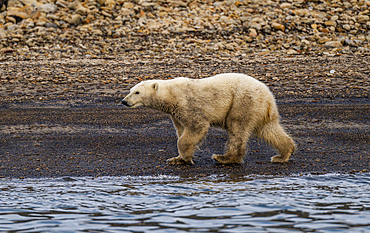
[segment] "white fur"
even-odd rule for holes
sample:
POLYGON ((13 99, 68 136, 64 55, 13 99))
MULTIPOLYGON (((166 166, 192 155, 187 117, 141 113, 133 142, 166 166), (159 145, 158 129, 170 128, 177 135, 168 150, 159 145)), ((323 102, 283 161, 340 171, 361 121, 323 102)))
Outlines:
POLYGON ((136 107, 143 106, 159 110, 169 114, 177 131, 179 156, 167 160, 171 164, 193 163, 192 159, 197 146, 208 132, 209 127, 214 126, 225 128, 228 132, 227 152, 223 155, 212 155, 214 159, 220 163, 242 163, 244 157, 247 142, 251 136, 255 135, 263 139, 279 151, 279 155, 272 157, 271 162, 287 162, 295 149, 294 142, 279 124, 279 116, 274 97, 266 85, 251 77, 243 74, 228 73, 198 80, 186 78, 178 78, 171 80, 156 80, 144 81, 133 87, 123 101, 127 107, 136 107))

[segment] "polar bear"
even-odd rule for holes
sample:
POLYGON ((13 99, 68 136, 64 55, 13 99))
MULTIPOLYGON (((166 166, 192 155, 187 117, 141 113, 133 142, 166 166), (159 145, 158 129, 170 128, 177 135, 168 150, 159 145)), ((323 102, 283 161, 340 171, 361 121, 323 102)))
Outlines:
POLYGON ((203 79, 193 79, 181 77, 170 80, 154 80, 142 81, 131 89, 129 94, 122 101, 123 105, 130 108, 135 108, 141 106, 158 110, 169 114, 175 127, 178 138, 177 144, 179 155, 166 161, 170 164, 193 164, 193 156, 198 144, 202 141, 211 126, 221 127, 227 130, 228 138, 226 151, 224 155, 215 154, 211 157, 221 164, 243 163, 248 139, 254 135, 263 139, 278 150, 279 154, 271 158, 271 162, 283 163, 288 161, 295 149, 295 143, 282 127, 279 122, 279 114, 273 95, 265 84, 247 75, 234 73, 226 73, 203 79))

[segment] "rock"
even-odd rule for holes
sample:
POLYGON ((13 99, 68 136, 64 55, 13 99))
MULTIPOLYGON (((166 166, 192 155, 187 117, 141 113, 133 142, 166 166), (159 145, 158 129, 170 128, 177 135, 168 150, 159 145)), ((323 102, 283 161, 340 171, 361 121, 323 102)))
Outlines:
POLYGON ((62 8, 66 8, 68 5, 65 1, 61 0, 59 0, 55 2, 55 6, 56 4, 57 6, 62 8))
POLYGON ((280 8, 284 9, 285 8, 291 8, 292 6, 292 4, 288 3, 282 3, 281 5, 280 3, 280 8))
POLYGON ((78 5, 75 10, 76 13, 80 15, 87 15, 89 13, 89 9, 81 5, 78 5))
POLYGON ((106 0, 97 0, 98 4, 102 5, 101 6, 105 4, 106 0))
POLYGON ((339 19, 339 16, 337 15, 335 15, 331 17, 330 20, 330 21, 335 22, 339 19))
POLYGON ((116 5, 116 1, 114 0, 106 0, 104 4, 108 6, 113 7, 116 5))
POLYGON ((284 43, 282 46, 286 49, 290 48, 290 44, 288 43, 284 43))
POLYGON ((325 24, 327 26, 334 26, 335 27, 336 26, 336 22, 332 21, 326 21, 325 24))
POLYGON ((337 48, 342 46, 342 43, 339 41, 329 41, 325 42, 324 48, 325 47, 330 48, 337 48))
POLYGON ((331 53, 368 53, 370 37, 367 32, 370 27, 369 8, 370 0, 338 1, 320 1, 312 0, 284 1, 240 0, 214 1, 134 0, 81 0, 77 1, 67 0, 9 0, 9 7, 6 12, 0 12, 1 48, 8 47, 18 51, 27 51, 23 49, 27 45, 29 51, 44 56, 32 48, 42 45, 49 48, 51 54, 65 52, 74 57, 81 53, 81 47, 65 49, 62 45, 59 50, 53 51, 55 46, 50 43, 63 44, 68 40, 73 44, 83 44, 90 55, 99 54, 93 51, 98 48, 100 56, 112 56, 122 50, 122 45, 127 46, 127 51, 142 51, 153 55, 167 52, 186 53, 224 53, 230 55, 238 55, 252 52, 258 54, 262 52, 291 54, 311 54, 327 52, 328 48, 332 48, 331 53), (200 40, 198 35, 206 35, 207 40, 200 40), (22 39, 12 35, 24 35, 22 39), (102 40, 105 45, 101 45, 102 40))
POLYGON ((320 28, 319 31, 324 33, 328 33, 331 31, 327 28, 320 28))
POLYGON ((82 21, 82 16, 78 14, 74 14, 70 20, 69 23, 75 25, 75 26, 79 25, 82 21))
POLYGON ((129 9, 130 9, 134 8, 134 4, 131 2, 124 2, 123 7, 129 9))
POLYGON ((277 23, 272 23, 271 26, 272 27, 277 30, 285 31, 285 26, 283 24, 277 23))
POLYGON ((261 30, 263 26, 267 25, 266 24, 265 20, 261 17, 256 17, 252 19, 248 24, 249 27, 252 28, 253 28, 257 30, 261 30))
POLYGON ((18 22, 28 17, 28 15, 24 12, 21 11, 17 9, 12 10, 14 9, 10 10, 7 13, 7 17, 12 17, 16 19, 19 18, 19 20, 15 20, 18 22))
POLYGON ((357 16, 357 22, 361 23, 365 23, 370 20, 370 17, 367 15, 361 15, 357 16))
POLYGON ((301 54, 299 52, 293 49, 288 49, 286 52, 286 54, 291 55, 296 55, 301 54))
POLYGON ((250 36, 245 36, 244 39, 246 41, 249 43, 253 42, 253 38, 249 37, 250 36))
POLYGON ((37 19, 41 17, 41 15, 42 15, 40 11, 34 11, 28 16, 33 19, 37 19))
POLYGON ((370 49, 363 47, 358 47, 357 50, 357 52, 361 53, 370 52, 370 49))
POLYGON ((234 24, 234 20, 232 18, 225 16, 221 16, 219 20, 220 22, 225 24, 228 25, 234 24))
POLYGON ((43 4, 45 5, 40 5, 36 6, 36 9, 42 12, 49 13, 53 13, 57 11, 58 7, 57 5, 53 4, 43 4))
POLYGON ((75 1, 71 2, 69 5, 68 3, 68 8, 73 9, 71 10, 76 10, 79 5, 78 1, 75 1))
POLYGON ((135 14, 134 11, 131 10, 127 8, 123 7, 121 9, 121 15, 124 16, 133 16, 135 14))
POLYGON ((50 28, 57 28, 55 29, 59 28, 58 25, 57 25, 53 23, 47 22, 45 25, 45 27, 50 28))
POLYGON ((349 24, 345 24, 341 27, 344 27, 342 28, 348 31, 352 29, 351 28, 349 24))
POLYGON ((235 43, 227 43, 226 45, 225 43, 225 47, 227 50, 231 50, 231 51, 235 50, 235 43))
POLYGON ((301 42, 302 44, 309 45, 311 44, 311 42, 305 39, 302 39, 301 42))
POLYGON ((4 30, 1 28, 0 29, 0 39, 5 39, 6 38, 6 34, 4 30))
POLYGON ((253 38, 257 37, 257 32, 254 28, 250 28, 249 31, 249 35, 252 39, 253 38))
POLYGON ((343 39, 342 42, 343 45, 345 46, 349 46, 354 43, 349 39, 343 39))

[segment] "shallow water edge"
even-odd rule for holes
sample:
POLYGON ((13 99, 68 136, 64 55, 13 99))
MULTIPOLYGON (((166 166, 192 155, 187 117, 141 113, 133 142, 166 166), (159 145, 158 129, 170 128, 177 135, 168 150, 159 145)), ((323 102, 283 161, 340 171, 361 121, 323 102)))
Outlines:
POLYGON ((163 176, 81 177, 48 178, 38 179, 0 179, 0 231, 25 232, 153 232, 249 232, 330 232, 334 231, 345 232, 370 232, 370 173, 352 175, 333 174, 280 177, 250 176, 235 178, 227 176, 211 176, 200 178, 183 178, 176 176, 163 176))

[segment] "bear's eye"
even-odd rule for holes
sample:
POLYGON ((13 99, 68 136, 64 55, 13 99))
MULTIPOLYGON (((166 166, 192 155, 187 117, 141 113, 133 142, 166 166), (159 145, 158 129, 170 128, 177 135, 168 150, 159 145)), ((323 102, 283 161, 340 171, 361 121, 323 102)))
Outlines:
POLYGON ((139 91, 137 91, 133 94, 139 94, 139 91))

